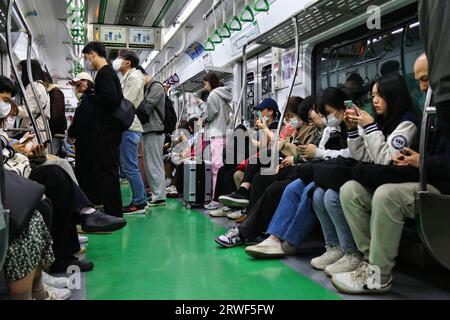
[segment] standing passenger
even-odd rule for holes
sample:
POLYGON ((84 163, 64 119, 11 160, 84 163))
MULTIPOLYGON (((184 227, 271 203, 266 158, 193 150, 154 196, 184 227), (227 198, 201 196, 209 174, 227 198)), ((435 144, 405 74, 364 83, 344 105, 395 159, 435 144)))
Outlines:
POLYGON ((165 93, 163 85, 147 75, 146 81, 144 98, 149 116, 149 122, 143 125, 144 133, 144 159, 148 180, 153 192, 153 196, 148 205, 152 206, 166 205, 166 186, 163 156, 163 150, 165 139, 164 129, 165 109, 165 93))
MULTIPOLYGON (((134 214, 145 213, 147 206, 147 198, 143 181, 140 172, 138 161, 138 152, 139 146, 142 141, 143 126, 136 115, 132 125, 129 130, 125 131, 122 135, 122 143, 120 147, 120 164, 123 173, 130 183, 133 195, 131 204, 123 208, 123 214, 134 214)), ((140 58, 135 52, 128 50, 122 50, 119 54, 118 59, 114 62, 113 66, 116 71, 120 71, 123 76, 121 80, 122 88, 124 97, 132 102, 137 109, 144 98, 144 77, 141 72, 135 68, 139 66, 140 58)))
MULTIPOLYGON (((210 142, 212 169, 212 194, 214 194, 218 171, 223 165, 223 152, 225 145, 225 139, 226 131, 232 127, 232 122, 230 116, 232 110, 229 104, 232 100, 232 94, 230 89, 224 87, 222 83, 214 72, 209 72, 204 78, 205 89, 209 94, 205 107, 200 109, 205 110, 201 118, 203 119, 207 126, 206 137, 210 142)), ((217 208, 217 205, 212 202, 212 207, 205 206, 205 208, 210 209, 217 208)), ((203 101, 198 99, 201 104, 203 101)))
POLYGON ((88 71, 98 71, 95 81, 95 95, 92 99, 95 111, 95 128, 92 140, 95 146, 93 150, 95 160, 93 164, 96 174, 92 179, 92 183, 96 186, 99 191, 100 199, 106 212, 117 217, 122 217, 122 205, 119 172, 119 147, 121 143, 121 138, 122 132, 119 128, 118 121, 113 118, 113 112, 119 108, 123 96, 120 81, 116 73, 106 60, 106 48, 99 42, 90 42, 83 50, 84 58, 87 63, 88 71))
POLYGON ((450 46, 449 37, 446 31, 450 29, 450 2, 445 0, 425 1, 421 0, 419 3, 419 14, 422 39, 428 59, 429 65, 429 71, 430 85, 433 91, 434 104, 436 105, 438 124, 447 144, 447 156, 450 169, 450 71, 449 67, 450 61, 450 46))

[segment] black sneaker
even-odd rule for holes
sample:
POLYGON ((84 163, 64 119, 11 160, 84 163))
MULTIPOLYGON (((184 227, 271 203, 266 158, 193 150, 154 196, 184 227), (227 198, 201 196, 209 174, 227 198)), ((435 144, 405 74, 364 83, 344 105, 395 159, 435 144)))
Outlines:
POLYGON ((67 273, 70 266, 77 266, 80 270, 82 272, 88 272, 93 270, 94 266, 95 265, 91 262, 86 260, 81 260, 75 257, 70 257, 72 258, 56 259, 55 261, 51 267, 50 269, 50 273, 54 274, 58 274, 67 273))
POLYGON ((248 207, 249 203, 249 191, 246 189, 241 187, 239 190, 229 195, 221 196, 219 197, 219 201, 226 206, 230 207, 239 208, 244 208, 248 207))
POLYGON ((154 201, 148 202, 148 206, 150 207, 161 206, 165 206, 166 204, 166 200, 158 200, 154 201))
POLYGON ((139 205, 130 204, 130 205, 123 208, 122 209, 122 213, 125 215, 132 215, 141 214, 145 214, 147 210, 147 203, 139 205))
POLYGON ((97 210, 97 211, 91 214, 85 215, 81 215, 81 219, 82 221, 81 226, 83 231, 87 233, 106 232, 112 232, 117 231, 125 227, 127 223, 126 219, 110 216, 102 212, 97 210))

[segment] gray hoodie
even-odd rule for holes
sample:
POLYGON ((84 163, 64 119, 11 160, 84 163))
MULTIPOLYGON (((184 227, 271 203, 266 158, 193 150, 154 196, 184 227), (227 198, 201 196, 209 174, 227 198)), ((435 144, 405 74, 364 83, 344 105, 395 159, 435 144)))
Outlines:
POLYGON ((165 107, 165 100, 166 98, 163 86, 159 83, 155 83, 155 80, 151 79, 145 86, 144 96, 144 100, 148 109, 149 113, 150 121, 144 125, 143 124, 144 133, 163 133, 164 129, 165 107))
POLYGON ((202 105, 202 108, 205 110, 202 116, 205 122, 206 126, 206 138, 209 139, 215 137, 224 137, 226 134, 226 130, 232 128, 232 120, 230 115, 233 111, 229 104, 232 100, 232 94, 230 89, 225 87, 220 87, 213 90, 210 94, 207 102, 202 105))

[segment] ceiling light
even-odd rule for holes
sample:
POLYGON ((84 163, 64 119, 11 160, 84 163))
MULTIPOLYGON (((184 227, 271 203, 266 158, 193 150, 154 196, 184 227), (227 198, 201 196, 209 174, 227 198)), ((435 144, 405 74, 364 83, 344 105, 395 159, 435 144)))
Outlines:
POLYGON ((190 0, 183 9, 180 14, 175 21, 175 22, 171 27, 166 30, 165 35, 165 43, 168 43, 175 34, 179 29, 183 23, 185 23, 202 1, 203 0, 190 0))

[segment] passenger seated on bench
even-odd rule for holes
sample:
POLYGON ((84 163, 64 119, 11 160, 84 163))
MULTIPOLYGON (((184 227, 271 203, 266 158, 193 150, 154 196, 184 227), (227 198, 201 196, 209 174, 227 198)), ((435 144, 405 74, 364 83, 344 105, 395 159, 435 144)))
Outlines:
POLYGON ((198 121, 198 118, 193 118, 188 121, 188 132, 181 131, 179 136, 178 143, 172 149, 172 155, 171 157, 176 164, 174 177, 173 177, 171 186, 166 190, 169 197, 173 198, 178 196, 183 193, 184 185, 184 161, 191 159, 196 159, 196 151, 197 143, 199 143, 200 150, 204 151, 206 144, 200 132, 195 132, 195 127, 198 121))
MULTIPOLYGON (((232 229, 226 234, 216 238, 216 242, 225 247, 230 247, 242 245, 246 242, 252 242, 266 232, 272 219, 277 212, 287 212, 293 215, 299 206, 305 185, 299 178, 299 174, 293 175, 283 180, 274 182, 264 193, 249 210, 249 218, 238 228, 232 229), (285 203, 282 203, 284 198, 285 203)), ((323 131, 320 143, 317 145, 311 144, 304 148, 301 157, 295 157, 295 163, 299 163, 303 161, 320 160, 324 160, 328 158, 349 157, 350 152, 347 147, 346 138, 347 138, 346 127, 342 122, 345 110, 344 101, 349 98, 343 91, 336 88, 327 88, 315 104, 315 109, 309 113, 311 120, 318 127, 322 124, 328 125, 323 131)), ((274 238, 271 244, 274 251, 278 257, 285 255, 284 248, 291 253, 295 253, 295 248, 288 247, 283 244, 283 251, 281 248, 281 243, 276 243, 274 238)), ((311 224, 305 228, 305 230, 313 226, 314 218, 311 224)), ((314 216, 309 211, 308 217, 314 216)), ((302 169, 301 165, 297 168, 302 169)), ((294 237, 298 237, 295 233, 294 237)))
MULTIPOLYGON (((391 288, 393 280, 392 271, 394 267, 405 219, 414 219, 416 211, 415 195, 420 185, 416 182, 382 185, 374 191, 367 188, 355 181, 351 181, 342 186, 340 197, 343 210, 358 248, 363 254, 366 261, 356 270, 349 273, 334 274, 332 281, 336 288, 343 292, 353 294, 363 294, 385 292, 391 288), (371 278, 369 273, 377 270, 381 272, 381 281, 379 289, 367 285, 371 278)), ((445 138, 438 132, 433 132, 429 139, 428 170, 429 185, 428 190, 433 193, 439 193, 450 194, 450 178, 447 173, 445 138)), ((406 147, 403 152, 394 157, 394 164, 398 166, 410 166, 418 169, 421 155, 406 147)), ((420 83, 421 90, 426 93, 429 87, 428 74, 428 66, 426 57, 422 55, 417 59, 415 67, 416 78, 420 83)), ((419 178, 419 170, 413 180, 419 178)))
MULTIPOLYGON (((299 97, 293 97, 289 100, 286 115, 284 121, 285 125, 280 135, 280 139, 278 145, 280 156, 284 158, 279 167, 278 174, 274 175, 261 174, 261 165, 250 164, 240 165, 235 175, 235 180, 239 182, 238 187, 243 188, 230 195, 224 195, 220 197, 221 201, 226 202, 227 206, 224 209, 243 207, 251 209, 253 204, 261 197, 265 190, 276 180, 283 179, 282 177, 287 177, 293 169, 293 165, 296 161, 300 162, 301 154, 301 146, 307 145, 311 143, 318 145, 320 141, 322 130, 310 122, 309 116, 314 106, 315 98, 309 97, 304 100, 299 97), (244 196, 249 185, 250 189, 246 198, 237 198, 241 195, 244 196), (239 172, 241 175, 238 179, 236 176, 239 172)), ((243 211, 240 216, 239 212, 233 214, 227 217, 241 221, 242 215, 247 213, 243 211)), ((217 212, 211 212, 211 216, 224 216, 227 210, 220 212, 220 208, 217 212)), ((323 125, 322 120, 319 116, 321 125, 323 125)))

